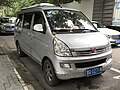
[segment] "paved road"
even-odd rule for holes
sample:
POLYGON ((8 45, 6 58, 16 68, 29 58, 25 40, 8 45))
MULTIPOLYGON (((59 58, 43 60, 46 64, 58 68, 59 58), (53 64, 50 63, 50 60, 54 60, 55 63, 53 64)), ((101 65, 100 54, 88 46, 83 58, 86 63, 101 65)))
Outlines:
POLYGON ((0 90, 26 90, 22 87, 24 87, 22 83, 19 81, 21 81, 19 77, 19 80, 17 76, 18 76, 16 69, 12 66, 12 64, 4 51, 1 45, 0 47, 0 90))
POLYGON ((16 48, 14 43, 14 39, 13 36, 9 35, 11 36, 0 36, 0 40, 5 44, 4 46, 7 52, 9 52, 8 55, 11 60, 15 62, 16 66, 20 68, 17 69, 20 74, 28 85, 32 85, 33 86, 35 90, 120 90, 120 46, 114 47, 113 48, 113 64, 112 68, 104 73, 100 76, 97 76, 86 78, 73 79, 69 80, 62 81, 60 85, 58 86, 53 87, 49 87, 46 83, 43 77, 42 71, 40 65, 39 65, 34 61, 31 58, 27 57, 17 58, 16 52, 16 48))

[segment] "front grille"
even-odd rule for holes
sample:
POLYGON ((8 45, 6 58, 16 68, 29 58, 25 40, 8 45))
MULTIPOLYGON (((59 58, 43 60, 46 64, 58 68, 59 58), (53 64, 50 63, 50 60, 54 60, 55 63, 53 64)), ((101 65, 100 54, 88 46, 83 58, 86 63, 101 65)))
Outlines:
POLYGON ((6 28, 14 28, 14 26, 6 26, 6 28))
POLYGON ((106 62, 106 58, 104 59, 103 59, 95 61, 88 62, 80 63, 75 63, 75 67, 78 68, 82 68, 89 67, 101 64, 106 62))
POLYGON ((93 52, 91 49, 79 51, 76 51, 77 56, 88 56, 100 54, 105 52, 106 48, 104 47, 100 47, 102 48, 95 48, 97 49, 93 52))
POLYGON ((119 40, 120 39, 120 35, 114 35, 113 34, 112 39, 119 40))

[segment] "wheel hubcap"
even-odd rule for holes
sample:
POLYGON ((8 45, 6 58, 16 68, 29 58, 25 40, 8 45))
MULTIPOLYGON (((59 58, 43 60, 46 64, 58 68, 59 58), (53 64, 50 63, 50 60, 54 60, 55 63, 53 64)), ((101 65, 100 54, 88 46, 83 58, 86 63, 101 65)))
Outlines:
POLYGON ((50 81, 52 81, 52 72, 51 68, 49 64, 46 64, 45 68, 46 78, 50 81))

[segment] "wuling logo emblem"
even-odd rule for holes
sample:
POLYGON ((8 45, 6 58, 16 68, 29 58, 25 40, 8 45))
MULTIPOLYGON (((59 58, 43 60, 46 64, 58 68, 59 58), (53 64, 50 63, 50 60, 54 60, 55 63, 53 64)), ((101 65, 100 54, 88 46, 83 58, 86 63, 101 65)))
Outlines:
POLYGON ((96 53, 96 48, 90 48, 92 53, 96 53))

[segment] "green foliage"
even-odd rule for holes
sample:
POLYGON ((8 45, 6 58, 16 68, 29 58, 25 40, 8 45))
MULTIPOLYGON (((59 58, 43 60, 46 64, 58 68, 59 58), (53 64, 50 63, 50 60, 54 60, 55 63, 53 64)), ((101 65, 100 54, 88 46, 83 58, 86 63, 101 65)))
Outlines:
POLYGON ((15 16, 16 12, 18 12, 21 8, 30 6, 31 5, 36 2, 33 0, 13 0, 15 1, 11 3, 10 6, 6 5, 4 5, 5 13, 6 16, 15 16))
POLYGON ((0 0, 0 6, 5 6, 3 5, 7 6, 10 6, 11 3, 15 1, 13 0, 0 0))
POLYGON ((70 3, 71 2, 76 1, 80 2, 82 0, 0 0, 1 2, 0 1, 0 6, 4 6, 5 11, 5 15, 8 16, 13 16, 17 13, 15 12, 18 12, 21 8, 30 6, 31 5, 40 3, 45 2, 53 3, 57 5, 62 4, 70 3))

